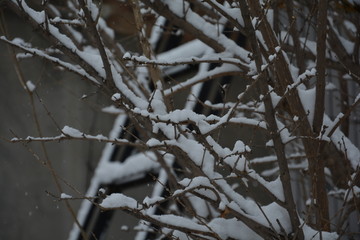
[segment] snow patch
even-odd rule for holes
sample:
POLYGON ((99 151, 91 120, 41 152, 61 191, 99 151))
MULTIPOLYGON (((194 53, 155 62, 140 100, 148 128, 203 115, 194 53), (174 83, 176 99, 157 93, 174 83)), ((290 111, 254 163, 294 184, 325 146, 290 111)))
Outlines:
POLYGON ((118 193, 114 193, 106 197, 100 205, 101 207, 106 208, 124 208, 139 209, 139 203, 134 199, 124 195, 125 194, 118 193))
POLYGON ((32 92, 36 89, 36 86, 32 83, 33 82, 29 80, 29 81, 26 82, 26 86, 29 91, 32 92))

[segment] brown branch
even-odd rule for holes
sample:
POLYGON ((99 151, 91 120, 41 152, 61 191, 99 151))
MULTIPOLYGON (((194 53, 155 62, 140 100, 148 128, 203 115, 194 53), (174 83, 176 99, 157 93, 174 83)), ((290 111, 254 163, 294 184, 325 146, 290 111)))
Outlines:
POLYGON ((85 79, 89 80, 92 84, 96 86, 100 86, 100 84, 93 75, 88 74, 88 72, 84 69, 78 69, 72 64, 51 56, 42 51, 35 48, 30 48, 18 45, 7 39, 3 37, 0 37, 0 41, 2 41, 25 52, 26 53, 39 57, 46 60, 47 61, 65 69, 68 71, 73 73, 79 76, 83 79, 85 79))
POLYGON ((105 50, 105 48, 102 40, 96 26, 97 23, 92 18, 90 10, 87 7, 84 0, 79 0, 80 7, 83 9, 85 16, 87 29, 89 30, 90 36, 92 36, 96 47, 98 48, 102 61, 104 69, 105 69, 106 77, 104 80, 104 82, 109 89, 113 91, 115 91, 116 87, 115 89, 114 81, 109 60, 105 50))
POLYGON ((327 29, 327 0, 320 0, 318 6, 318 11, 317 34, 317 45, 316 53, 317 51, 316 66, 317 74, 316 91, 316 95, 314 115, 313 126, 314 134, 317 135, 320 133, 323 122, 323 118, 325 110, 325 89, 326 59, 326 41, 327 33, 326 35, 327 29))
POLYGON ((123 145, 137 147, 141 146, 143 144, 141 144, 130 142, 126 140, 121 141, 120 139, 110 139, 103 137, 105 138, 98 138, 97 136, 93 136, 85 134, 81 137, 77 137, 64 135, 63 134, 58 136, 52 137, 30 137, 30 136, 26 138, 14 138, 10 140, 12 143, 25 142, 27 143, 32 142, 58 142, 66 140, 80 140, 95 141, 100 142, 111 143, 117 145, 123 145))
MULTIPOLYGON (((322 130, 324 113, 325 113, 325 93, 326 55, 327 21, 327 0, 319 0, 318 4, 317 29, 317 49, 316 67, 317 73, 316 92, 313 125, 314 136, 318 136, 322 130)), ((309 164, 309 168, 312 180, 312 192, 315 203, 316 224, 318 229, 326 231, 330 231, 328 203, 328 199, 325 187, 326 183, 324 170, 325 166, 325 161, 323 153, 323 144, 320 140, 317 144, 318 151, 317 156, 315 159, 315 164, 309 164)))
POLYGON ((360 98, 358 98, 352 105, 347 108, 347 110, 343 115, 336 123, 332 128, 327 135, 329 137, 331 137, 336 130, 350 115, 355 109, 360 102, 360 98))
POLYGON ((291 20, 292 24, 291 23, 290 26, 289 31, 292 37, 292 39, 294 43, 294 48, 295 52, 294 52, 296 59, 296 63, 299 68, 299 72, 304 72, 305 70, 304 52, 301 48, 301 44, 299 38, 299 31, 297 28, 297 20, 295 15, 294 14, 294 2, 292 1, 286 1, 286 7, 289 23, 291 20))
MULTIPOLYGON (((153 59, 154 55, 147 37, 145 34, 145 25, 140 10, 139 1, 135 0, 131 0, 130 2, 132 7, 133 12, 138 33, 140 44, 144 55, 149 59, 153 59)), ((148 67, 150 78, 155 88, 157 87, 157 82, 159 81, 163 84, 160 71, 158 67, 155 65, 148 67)))

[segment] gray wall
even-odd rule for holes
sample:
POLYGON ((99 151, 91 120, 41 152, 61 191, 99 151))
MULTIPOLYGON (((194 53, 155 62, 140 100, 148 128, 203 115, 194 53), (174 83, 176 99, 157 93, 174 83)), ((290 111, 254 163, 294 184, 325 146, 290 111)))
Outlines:
MULTIPOLYGON (((44 160, 44 156, 39 143, 30 143, 25 146, 20 143, 11 143, 6 141, 14 137, 10 130, 20 137, 25 137, 29 135, 38 136, 31 112, 30 98, 21 86, 14 69, 14 64, 9 55, 7 47, 4 43, 0 43, 0 164, 0 233, 0 239, 66 239, 73 222, 63 202, 56 201, 53 197, 47 196, 45 190, 55 194, 59 194, 49 170, 36 160, 27 149, 31 149, 44 160)), ((99 105, 108 101, 100 94, 95 94, 84 101, 80 99, 83 94, 90 94, 96 90, 73 75, 63 73, 59 71, 48 71, 55 67, 40 59, 22 61, 21 68, 27 81, 30 80, 37 85, 37 92, 61 129, 66 124, 87 133, 96 134, 100 133, 107 134, 112 126, 112 116, 99 112, 104 105, 99 105)), ((57 173, 81 192, 86 192, 86 186, 102 150, 103 144, 70 141, 45 144, 47 151, 57 173)), ((38 37, 37 32, 27 26, 17 16, 11 15, 7 9, 5 16, 5 21, 10 39, 16 36, 21 37, 37 46, 44 47, 44 41, 38 37)), ((37 111, 44 136, 54 136, 60 133, 36 97, 35 98, 37 111)), ((66 193, 76 196, 74 192, 63 184, 66 193)), ((76 211, 80 202, 71 201, 76 211)))

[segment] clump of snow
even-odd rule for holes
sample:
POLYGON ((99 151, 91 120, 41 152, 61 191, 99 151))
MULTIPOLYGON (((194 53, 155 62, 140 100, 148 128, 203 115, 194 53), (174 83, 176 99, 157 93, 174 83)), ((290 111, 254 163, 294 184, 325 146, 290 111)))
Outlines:
POLYGON ((236 153, 233 155, 229 156, 224 159, 224 163, 225 163, 230 166, 230 167, 238 170, 239 171, 247 171, 248 169, 248 165, 244 156, 240 155, 238 154, 240 153, 236 153))
POLYGON ((26 82, 26 86, 29 91, 32 92, 34 91, 36 87, 35 84, 31 83, 33 82, 29 80, 29 81, 26 82))
POLYGON ((214 188, 213 187, 210 182, 208 178, 204 177, 196 177, 192 179, 185 178, 178 183, 182 185, 187 187, 186 188, 182 190, 177 190, 172 194, 175 195, 181 194, 185 191, 191 190, 198 193, 199 194, 207 197, 214 200, 218 200, 216 195, 213 190, 209 190, 214 188))
POLYGON ((19 38, 14 38, 12 41, 14 44, 26 47, 31 47, 31 44, 27 42, 26 43, 23 39, 19 38))
MULTIPOLYGON (((290 89, 295 87, 301 83, 305 80, 315 76, 316 74, 316 68, 312 68, 311 70, 305 70, 305 72, 299 75, 298 76, 294 82, 291 86, 289 86, 290 89)), ((296 75, 296 71, 298 71, 298 69, 294 69, 294 73, 292 73, 292 75, 296 75)))
POLYGON ((107 25, 104 19, 100 18, 98 20, 97 28, 102 29, 100 30, 105 31, 108 36, 112 39, 114 39, 115 35, 115 33, 113 29, 107 26, 107 25))
POLYGON ((131 54, 128 52, 127 52, 123 55, 123 59, 131 59, 131 54))
POLYGON ((202 225, 199 224, 190 219, 184 217, 178 216, 171 214, 166 214, 162 215, 150 215, 151 217, 152 218, 163 223, 182 228, 186 228, 192 230, 207 232, 209 232, 209 230, 206 226, 202 225))
POLYGON ((128 231, 129 229, 130 228, 126 225, 122 225, 120 229, 123 231, 128 231))
POLYGON ((120 100, 121 96, 121 94, 120 93, 116 93, 112 95, 111 99, 112 101, 116 101, 120 100))
POLYGON ((140 205, 139 204, 136 200, 125 195, 120 193, 114 193, 106 197, 100 205, 101 207, 106 208, 125 208, 138 209, 140 205))
POLYGON ((276 54, 272 54, 274 55, 270 55, 268 58, 269 61, 271 62, 276 58, 276 54))
POLYGON ((339 89, 335 86, 336 85, 330 82, 326 84, 325 88, 327 91, 331 91, 339 89))
POLYGON ((155 169, 159 168, 159 163, 154 160, 155 158, 153 154, 150 152, 148 153, 141 153, 135 154, 129 157, 124 163, 116 162, 106 162, 100 163, 95 172, 95 177, 102 183, 121 182, 125 182, 131 180, 132 180, 136 177, 138 178, 142 176, 145 172, 155 169), (138 163, 141 162, 141 164, 138 163))
POLYGON ((267 146, 265 147, 273 147, 274 145, 274 143, 272 139, 269 139, 271 140, 267 141, 265 145, 267 146))
POLYGON ((208 178, 200 176, 198 177, 194 177, 196 178, 190 179, 186 178, 178 183, 184 186, 186 185, 187 188, 192 188, 200 186, 207 186, 211 187, 212 186, 208 178))
POLYGON ((251 149, 249 147, 244 144, 241 140, 237 140, 235 144, 234 143, 233 153, 242 153, 247 152, 251 149))
POLYGON ((154 112, 154 113, 159 114, 166 114, 167 112, 166 107, 164 103, 165 102, 163 98, 162 88, 161 83, 159 80, 157 83, 157 88, 154 93, 153 95, 150 103, 152 108, 154 112))
POLYGON ((45 11, 41 11, 41 12, 36 11, 29 7, 25 2, 26 1, 19 1, 18 5, 25 11, 39 24, 41 24, 45 22, 46 16, 45 11))
POLYGON ((105 107, 101 109, 103 111, 101 112, 112 114, 120 114, 125 112, 123 110, 118 108, 113 105, 111 105, 106 107, 105 107))
POLYGON ((268 66, 268 64, 265 64, 261 65, 261 71, 264 71, 268 66))
POLYGON ((103 194, 105 194, 106 190, 104 188, 100 188, 98 191, 98 193, 103 194))
MULTIPOLYGON (((349 160, 354 170, 360 165, 360 152, 359 148, 354 145, 342 132, 341 130, 337 128, 334 132, 331 137, 330 136, 332 142, 334 143, 338 150, 344 152, 349 160)), ((329 126, 326 130, 325 135, 327 136, 329 131, 331 130, 336 123, 330 120, 330 118, 326 115, 324 115, 324 125, 329 126)))
POLYGON ((289 233, 293 230, 292 229, 290 218, 286 209, 282 207, 275 203, 272 203, 268 205, 263 207, 262 208, 265 216, 267 216, 267 220, 265 217, 258 218, 257 221, 266 226, 268 223, 268 219, 272 224, 277 232, 281 232, 281 228, 282 227, 285 231, 285 232, 289 233), (281 226, 277 223, 277 219, 280 222, 281 226))
POLYGON ((322 239, 331 240, 335 240, 339 239, 339 237, 337 233, 333 232, 320 232, 316 230, 312 229, 312 228, 305 224, 302 228, 304 233, 304 239, 318 240, 322 239), (320 235, 321 233, 321 237, 320 235))
POLYGON ((154 204, 164 199, 163 197, 158 196, 150 198, 148 196, 143 200, 143 204, 149 206, 154 204))
POLYGON ((315 104, 316 92, 316 88, 314 88, 307 90, 302 90, 298 88, 298 93, 302 104, 305 111, 308 115, 307 116, 308 121, 312 124, 313 123, 315 104))
POLYGON ((60 198, 63 199, 71 199, 72 197, 72 196, 65 193, 61 193, 60 198))
POLYGON ((221 238, 222 239, 242 239, 240 235, 247 239, 248 240, 257 240, 262 238, 243 223, 239 221, 235 218, 228 219, 220 218, 215 218, 208 224, 210 228, 218 234, 221 238))
POLYGON ((360 187, 359 187, 355 185, 356 186, 354 186, 347 190, 347 191, 344 197, 344 200, 348 202, 353 201, 353 198, 356 197, 358 198, 360 195, 360 187))
POLYGON ((360 96, 360 92, 356 97, 354 101, 355 104, 358 100, 359 102, 360 96))
POLYGON ((79 138, 83 137, 83 133, 76 129, 68 126, 64 126, 64 129, 63 127, 62 132, 66 135, 70 136, 71 137, 79 138))
POLYGON ((271 91, 270 94, 273 107, 276 108, 276 107, 282 98, 273 91, 271 91))
POLYGON ((97 6, 92 1, 88 0, 87 2, 86 0, 88 11, 90 12, 92 20, 95 21, 96 21, 97 18, 99 14, 99 10, 97 6))

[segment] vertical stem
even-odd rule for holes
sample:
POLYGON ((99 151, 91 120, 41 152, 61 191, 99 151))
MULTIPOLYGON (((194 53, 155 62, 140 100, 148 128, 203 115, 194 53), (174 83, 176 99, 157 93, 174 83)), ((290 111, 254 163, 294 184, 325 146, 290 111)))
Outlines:
MULTIPOLYGON (((293 230, 296 235, 295 238, 298 239, 304 239, 303 231, 300 227, 300 222, 298 217, 296 205, 293 197, 292 188, 290 182, 290 174, 283 144, 276 121, 275 115, 275 111, 273 107, 271 98, 268 92, 269 90, 266 82, 267 74, 265 74, 259 82, 259 86, 261 94, 265 96, 263 100, 265 107, 265 118, 270 132, 270 136, 274 143, 274 148, 277 158, 280 171, 280 179, 282 183, 283 190, 285 199, 285 205, 288 212, 293 230)), ((256 65, 258 72, 262 71, 261 70, 262 60, 254 29, 251 22, 251 17, 246 0, 240 0, 241 12, 244 20, 245 26, 245 30, 248 34, 249 39, 253 53, 253 58, 255 59, 256 65)))
MULTIPOLYGON (((318 5, 317 41, 317 53, 316 68, 317 72, 316 93, 315 110, 314 114, 313 127, 314 137, 320 136, 323 123, 323 118, 325 110, 325 92, 326 58, 327 15, 327 0, 319 0, 318 5)), ((317 142, 318 147, 317 152, 317 157, 313 159, 317 162, 314 164, 310 164, 314 167, 309 168, 312 180, 312 192, 315 203, 316 213, 316 224, 319 230, 330 231, 329 221, 328 202, 325 186, 325 181, 324 166, 325 168, 324 158, 321 154, 323 146, 322 142, 317 142)))
POLYGON ((294 15, 294 10, 293 1, 286 1, 286 6, 289 24, 290 24, 290 28, 289 31, 292 37, 294 43, 295 53, 296 63, 299 69, 299 72, 302 73, 305 71, 305 65, 303 53, 304 53, 301 48, 301 44, 299 38, 299 32, 297 28, 297 20, 295 16, 294 15))
MULTIPOLYGON (((344 113, 348 112, 349 108, 349 101, 348 84, 346 79, 341 76, 339 76, 339 80, 341 103, 341 112, 344 113)), ((341 126, 341 129, 345 136, 349 136, 349 131, 350 123, 348 117, 343 123, 341 126)), ((338 75, 342 74, 344 73, 341 73, 338 75)))
POLYGON ((313 129, 315 134, 319 134, 321 130, 323 119, 324 112, 325 90, 325 82, 326 60, 326 39, 327 33, 326 35, 327 27, 327 0, 319 0, 318 9, 318 13, 317 36, 317 53, 316 68, 317 72, 316 93, 316 101, 314 118, 313 123, 313 129))
MULTIPOLYGON (((131 0, 131 4, 133 11, 135 21, 136 25, 139 35, 141 46, 143 53, 148 59, 152 59, 153 58, 153 54, 150 43, 149 42, 146 35, 143 18, 142 18, 139 5, 139 1, 135 0, 131 0)), ((161 80, 161 76, 159 68, 155 65, 149 65, 148 68, 149 74, 155 88, 156 88, 157 82, 161 80)))

